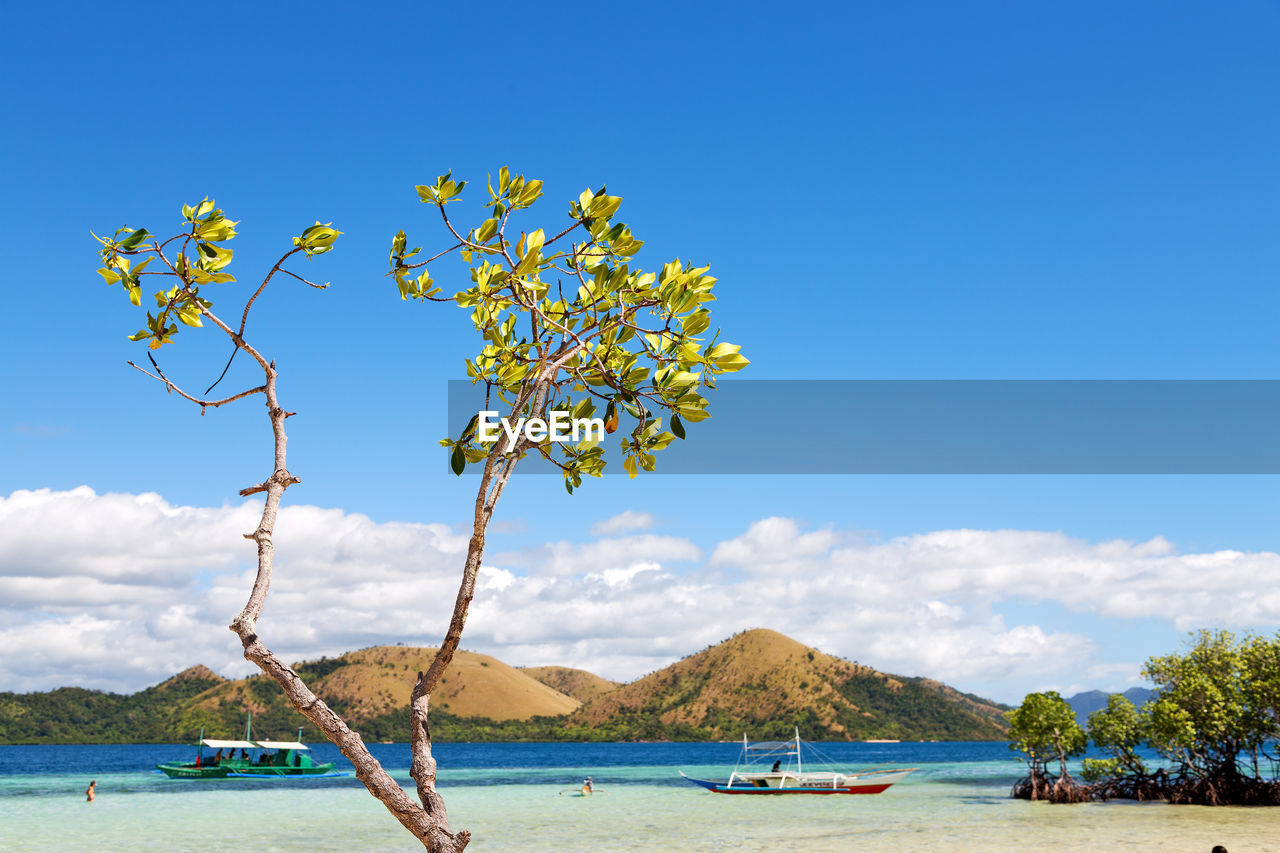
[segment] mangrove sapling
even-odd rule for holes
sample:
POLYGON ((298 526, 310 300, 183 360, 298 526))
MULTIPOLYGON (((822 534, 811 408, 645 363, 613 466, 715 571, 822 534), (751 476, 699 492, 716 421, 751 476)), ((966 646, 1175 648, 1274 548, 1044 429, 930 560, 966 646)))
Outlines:
POLYGON ((1239 641, 1230 631, 1199 631, 1185 653, 1153 657, 1146 662, 1142 673, 1156 685, 1157 697, 1148 705, 1148 742, 1171 762, 1168 798, 1170 802, 1209 805, 1280 805, 1280 787, 1273 757, 1280 726, 1275 699, 1280 695, 1280 637, 1269 639, 1250 635, 1239 641))
POLYGON ((1250 635, 1239 641, 1228 631, 1199 631, 1185 653, 1153 657, 1147 660, 1142 673, 1156 686, 1156 697, 1138 710, 1121 695, 1111 695, 1107 707, 1089 717, 1090 737, 1110 757, 1084 760, 1085 786, 1064 786, 1066 761, 1077 738, 1066 718, 1070 708, 1054 693, 1028 695, 1021 706, 1010 714, 1012 747, 1027 752, 1031 773, 1015 785, 1014 796, 1076 802, 1082 799, 1164 799, 1173 804, 1228 805, 1280 805, 1280 756, 1275 753, 1280 730, 1280 636, 1271 639, 1250 635), (1136 750, 1144 744, 1157 750, 1169 765, 1150 772, 1136 750), (1057 756, 1063 773, 1055 779, 1046 770, 1046 762, 1057 756))
MULTIPOLYGON (((685 435, 683 420, 697 422, 709 416, 700 388, 713 388, 718 374, 740 370, 748 363, 737 346, 702 336, 710 327, 709 303, 716 280, 703 268, 672 260, 657 274, 633 271, 628 263, 642 245, 625 225, 612 221, 622 200, 601 190, 584 192, 570 207, 570 224, 549 240, 540 228, 510 242, 505 233, 512 213, 530 207, 541 195, 541 181, 512 177, 504 166, 495 192, 490 186, 490 217, 462 237, 444 210, 466 185, 443 175, 433 186, 418 187, 419 198, 436 206, 454 243, 429 261, 457 251, 469 265, 472 285, 445 300, 401 232, 393 240, 391 263, 401 297, 452 302, 471 310, 472 324, 487 343, 467 365, 468 375, 485 386, 487 407, 501 403, 509 418, 554 420, 557 411, 588 419, 602 405, 604 431, 614 433, 624 412, 634 424, 621 441, 628 475, 654 470, 656 452, 685 435), (670 432, 663 428, 662 414, 669 415, 670 432)), ((311 257, 328 252, 341 232, 319 222, 303 231, 247 300, 237 327, 215 314, 204 288, 234 281, 227 269, 236 225, 207 199, 183 209, 184 229, 161 242, 144 229, 123 228, 101 241, 102 273, 108 284, 120 283, 134 306, 140 306, 143 276, 160 276, 166 283, 154 295, 158 310, 132 338, 156 350, 173 342, 181 324, 198 328, 208 320, 233 342, 232 358, 243 349, 263 373, 262 384, 219 398, 191 394, 172 382, 148 351, 153 371, 129 363, 205 411, 262 393, 272 430, 273 470, 264 481, 241 490, 243 496, 266 494, 260 523, 247 537, 257 544, 257 570, 248 601, 229 626, 241 640, 244 655, 278 683, 293 706, 339 747, 369 791, 430 851, 458 853, 468 845, 470 833, 451 831, 444 802, 435 786, 436 768, 428 726, 429 699, 459 644, 483 554, 485 532, 500 497, 519 460, 533 452, 560 468, 569 493, 582 484, 582 476, 602 476, 606 464, 597 434, 559 445, 526 433, 517 439, 488 436, 477 431, 478 414, 457 439, 444 439, 455 474, 471 463, 481 466, 472 533, 448 630, 427 672, 418 672, 410 702, 412 767, 418 799, 415 803, 367 750, 361 738, 264 644, 257 628, 273 575, 275 519, 285 490, 301 481, 286 468, 286 411, 278 398, 276 363, 243 336, 252 306, 278 272, 321 288, 283 266, 298 252, 311 257)))
POLYGON ((433 801, 415 803, 370 753, 357 732, 309 689, 297 673, 266 646, 256 628, 267 597, 274 568, 274 529, 284 490, 301 481, 287 469, 285 420, 295 413, 284 410, 278 395, 278 373, 275 362, 243 337, 252 306, 278 272, 316 288, 325 288, 284 268, 285 263, 300 252, 310 258, 329 251, 341 232, 318 222, 304 231, 272 267, 244 306, 238 327, 220 318, 205 295, 208 287, 236 281, 226 270, 233 252, 223 244, 236 237, 235 224, 208 198, 196 205, 183 207, 184 230, 162 241, 143 229, 120 228, 111 238, 101 238, 103 266, 99 272, 109 284, 121 283, 133 305, 141 306, 142 278, 153 275, 165 282, 154 294, 158 312, 148 312, 146 325, 129 339, 147 342, 153 372, 129 361, 130 365, 163 383, 168 390, 200 406, 202 412, 262 393, 272 432, 272 471, 264 481, 240 490, 242 496, 266 494, 258 527, 244 537, 256 542, 257 570, 247 603, 229 626, 240 638, 245 656, 279 684, 292 705, 330 739, 352 763, 357 777, 428 850, 461 850, 467 842, 466 833, 450 834, 444 807, 433 801), (173 342, 181 325, 200 328, 206 319, 233 342, 232 359, 242 350, 262 370, 262 384, 221 398, 198 397, 182 389, 167 376, 150 352, 173 342), (146 269, 156 259, 156 268, 146 269))
POLYGON ((1144 712, 1136 708, 1131 701, 1121 694, 1111 694, 1106 707, 1092 713, 1088 719, 1088 734, 1093 743, 1109 755, 1106 759, 1084 758, 1082 776, 1090 785, 1089 793, 1092 799, 1122 799, 1145 800, 1164 799, 1167 795, 1167 774, 1160 772, 1150 772, 1137 751, 1143 742, 1149 722, 1144 712))
POLYGON ((1005 713, 1010 725, 1010 748, 1025 753, 1029 774, 1015 783, 1012 793, 1013 797, 1033 800, 1042 799, 1057 803, 1085 801, 1089 792, 1069 775, 1067 759, 1082 753, 1087 745, 1087 736, 1079 725, 1069 704, 1055 691, 1029 694, 1018 708, 1005 713), (1056 777, 1048 767, 1055 760, 1059 766, 1056 777))
POLYGON ((542 195, 543 181, 511 174, 505 165, 488 185, 487 217, 464 234, 455 224, 446 207, 459 199, 466 184, 446 174, 416 188, 419 200, 435 208, 449 237, 447 248, 421 261, 402 230, 391 240, 390 267, 402 299, 453 303, 469 311, 470 322, 481 339, 481 352, 464 364, 468 377, 484 387, 485 409, 473 416, 457 438, 444 439, 453 473, 461 475, 470 463, 479 467, 479 479, 462 578, 447 632, 429 669, 418 674, 411 695, 411 772, 423 802, 438 801, 428 718, 430 697, 458 647, 483 557, 486 531, 500 497, 520 461, 530 452, 559 469, 570 495, 588 477, 601 477, 606 467, 601 433, 589 431, 562 441, 526 430, 518 435, 483 428, 491 412, 494 422, 555 422, 559 414, 588 421, 602 408, 603 433, 615 433, 625 412, 631 426, 620 439, 624 468, 631 478, 655 468, 655 454, 686 433, 683 421, 698 422, 709 416, 701 388, 714 388, 717 375, 737 371, 749 364, 737 346, 707 337, 715 280, 708 268, 672 259, 655 274, 630 267, 642 244, 625 224, 614 220, 622 200, 602 189, 585 191, 569 204, 569 223, 549 237, 542 227, 507 236, 513 214, 529 209, 542 195), (456 252, 468 266, 470 285, 443 298, 426 265, 456 252))

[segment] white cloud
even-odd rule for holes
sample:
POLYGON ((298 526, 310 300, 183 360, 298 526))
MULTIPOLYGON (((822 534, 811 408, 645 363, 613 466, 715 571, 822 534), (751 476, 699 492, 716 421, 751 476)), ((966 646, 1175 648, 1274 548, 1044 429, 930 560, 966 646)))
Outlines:
POLYGON ((598 537, 611 536, 634 531, 652 529, 656 523, 655 517, 651 513, 627 510, 623 512, 593 524, 590 530, 591 535, 598 537))
MULTIPOLYGON (((584 576, 587 581, 598 580, 615 589, 630 586, 635 577, 644 572, 662 572, 661 564, 649 562, 637 562, 621 568, 607 568, 600 572, 589 573, 584 576)), ((668 578, 670 574, 660 574, 658 578, 668 578)))
MULTIPOLYGON (((690 540, 641 532, 583 542, 560 541, 492 557, 482 570, 464 644, 518 665, 558 663, 586 668, 621 681, 636 677, 748 627, 771 627, 805 643, 888 671, 939 678, 973 690, 1034 681, 1039 686, 1131 678, 1139 664, 1100 661, 1097 617, 1112 621, 1159 620, 1181 630, 1208 624, 1258 628, 1280 621, 1280 555, 1231 551, 1183 555, 1164 539, 1091 543, 1054 532, 950 529, 870 543, 837 529, 807 530, 790 518, 767 518, 705 553, 690 540), (1040 626, 1008 603, 1056 602, 1071 612, 1090 614, 1092 628, 1040 626)), ((156 495, 101 495, 81 490, 14 492, 0 506, 0 690, 44 689, 65 684, 136 690, 197 662, 236 676, 251 671, 227 625, 243 603, 252 580, 253 545, 241 537, 256 524, 257 506, 202 508, 171 505, 156 495)), ((277 572, 260 625, 262 637, 287 659, 314 657, 377 643, 436 644, 451 610, 467 540, 441 524, 376 523, 362 515, 308 506, 285 506, 278 522, 277 572)))
POLYGON ((804 558, 827 553, 839 540, 832 530, 825 530, 803 533, 795 520, 785 518, 771 517, 754 523, 744 535, 721 543, 716 548, 711 559, 712 564, 732 564, 753 571, 766 565, 771 572, 784 571, 799 567, 804 558))
MULTIPOLYGON (((254 545, 242 536, 256 526, 261 504, 217 508, 175 507, 156 495, 97 494, 85 487, 67 491, 17 491, 0 503, 0 690, 31 690, 71 684, 120 690, 144 687, 195 663, 205 663, 226 674, 243 674, 250 667, 242 658, 238 641, 226 627, 244 603, 252 581, 254 545)), ((459 574, 467 540, 443 525, 377 524, 365 516, 305 506, 284 507, 277 523, 277 566, 262 633, 287 658, 310 657, 384 641, 431 642, 453 601, 441 593, 459 574)))
POLYGON ((600 539, 594 542, 582 543, 559 541, 521 552, 499 555, 495 559, 503 562, 513 560, 527 564, 541 574, 557 577, 568 577, 609 568, 619 568, 645 561, 689 562, 701 559, 701 550, 687 539, 649 534, 639 534, 630 536, 600 539))

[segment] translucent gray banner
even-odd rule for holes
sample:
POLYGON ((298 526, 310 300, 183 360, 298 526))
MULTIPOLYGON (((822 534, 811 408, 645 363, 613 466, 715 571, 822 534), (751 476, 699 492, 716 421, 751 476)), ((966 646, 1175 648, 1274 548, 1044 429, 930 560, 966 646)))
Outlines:
MULTIPOLYGON (((711 419, 687 426, 687 438, 656 454, 660 474, 1280 474, 1280 380, 726 380, 709 393, 711 419)), ((449 382, 448 435, 457 437, 472 416, 484 408, 483 388, 462 380, 449 382)), ((605 440, 610 473, 621 474, 620 437, 633 425, 625 415, 618 431, 605 440)), ((530 459, 518 471, 554 474, 556 468, 530 459)))

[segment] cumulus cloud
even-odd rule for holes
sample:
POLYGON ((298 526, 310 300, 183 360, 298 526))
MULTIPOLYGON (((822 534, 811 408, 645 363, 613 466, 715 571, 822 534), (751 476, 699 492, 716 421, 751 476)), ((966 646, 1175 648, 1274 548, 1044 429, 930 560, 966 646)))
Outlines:
MULTIPOLYGON (((256 550, 242 535, 257 527, 260 503, 212 508, 173 506, 156 494, 102 494, 85 487, 67 491, 19 491, 0 499, 0 679, 0 690, 31 690, 72 684, 110 689, 137 689, 199 662, 232 676, 252 668, 241 656, 237 639, 225 628, 244 603, 251 582, 256 550)), ((441 591, 458 573, 467 540, 444 525, 376 524, 366 516, 305 506, 283 508, 277 524, 277 568, 264 632, 283 655, 297 657, 328 654, 391 639, 427 643, 451 608, 441 591)))
POLYGON ((837 535, 829 529, 811 532, 802 532, 799 524, 792 519, 772 517, 753 523, 744 535, 718 544, 710 560, 716 564, 734 564, 749 570, 766 567, 771 573, 804 567, 807 558, 827 553, 837 542, 837 535))
MULTIPOLYGON (((811 645, 891 672, 940 678, 967 688, 1033 680, 1041 687, 1133 676, 1138 663, 1103 663, 1091 629, 1047 628, 1009 615, 1008 602, 1055 602, 1072 612, 1113 620, 1160 620, 1181 630, 1211 623, 1250 628, 1280 621, 1280 555, 1231 551, 1184 554, 1166 540, 1089 542, 1053 532, 1006 530, 944 530, 871 543, 834 527, 810 530, 790 518, 766 518, 706 552, 688 539, 642 532, 653 520, 625 513, 596 525, 591 541, 554 541, 494 556, 482 570, 464 644, 517 665, 556 664, 579 666, 619 680, 631 679, 748 627, 770 627, 811 645)), ((135 690, 198 662, 235 676, 251 671, 226 625, 243 603, 252 579, 253 546, 241 536, 256 524, 257 504, 208 508, 171 505, 156 495, 102 495, 85 489, 15 492, 0 504, 0 690, 45 689, 67 683, 135 690)), ((467 540, 443 524, 376 523, 363 515, 307 506, 286 506, 278 522, 277 575, 259 628, 266 641, 289 659, 309 658, 379 643, 436 644, 449 616, 467 540)))
POLYGON ((648 530, 653 528, 656 522, 654 517, 651 513, 627 510, 609 518, 596 523, 589 529, 592 536, 610 536, 640 530, 648 530))

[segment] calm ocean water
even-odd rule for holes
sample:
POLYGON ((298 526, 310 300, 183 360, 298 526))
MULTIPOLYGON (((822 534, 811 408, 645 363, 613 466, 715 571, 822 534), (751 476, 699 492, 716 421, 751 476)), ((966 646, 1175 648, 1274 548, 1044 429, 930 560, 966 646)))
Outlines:
MULTIPOLYGON (((454 827, 473 831, 473 851, 735 851, 965 851, 1041 850, 1058 851, 1150 850, 1206 853, 1217 843, 1232 851, 1280 851, 1280 809, 1174 807, 1161 804, 1112 803, 1059 806, 1011 800, 1007 791, 1022 767, 1003 743, 820 744, 820 749, 841 766, 853 768, 889 761, 921 770, 881 795, 844 797, 727 797, 705 792, 680 779, 676 770, 722 777, 737 759, 738 744, 439 744, 440 780, 454 827), (559 793, 576 788, 587 774, 595 778, 599 794, 588 799, 559 793)), ((171 780, 152 770, 157 762, 190 756, 193 748, 184 745, 0 746, 0 851, 411 851, 421 849, 353 777, 311 780, 171 780), (90 779, 97 779, 98 801, 88 805, 82 792, 90 779)), ((407 744, 375 744, 374 755, 409 789, 407 744)), ((316 758, 350 768, 330 744, 315 744, 316 758)))

